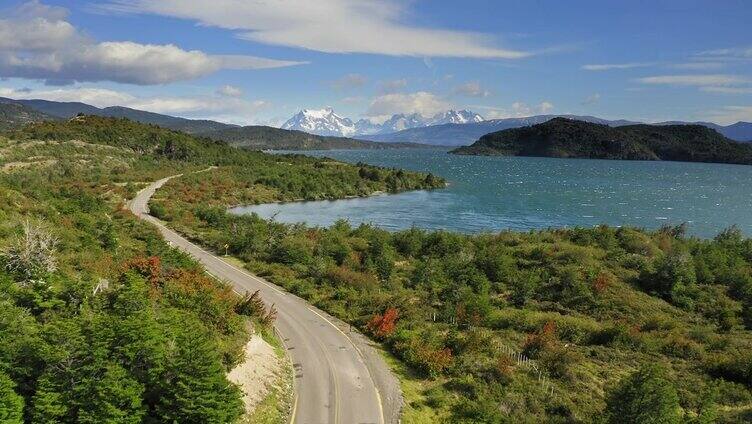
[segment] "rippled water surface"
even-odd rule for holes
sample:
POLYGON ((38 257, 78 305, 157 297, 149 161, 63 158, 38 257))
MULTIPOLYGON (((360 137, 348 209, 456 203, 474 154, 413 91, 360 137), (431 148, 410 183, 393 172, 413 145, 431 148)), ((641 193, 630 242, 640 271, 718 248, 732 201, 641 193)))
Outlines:
POLYGON ((450 185, 446 189, 423 191, 356 199, 248 206, 232 209, 236 213, 254 213, 285 222, 305 222, 311 225, 326 226, 343 217, 354 224, 369 222, 387 229, 402 229, 414 226, 431 229, 445 229, 464 232, 477 232, 504 229, 526 230, 551 227, 592 226, 601 223, 655 228, 665 224, 688 223, 692 234, 710 238, 724 228, 736 223, 746 234, 752 234, 752 166, 671 162, 650 162, 504 157, 456 156, 441 150, 392 150, 388 151, 342 151, 304 152, 309 155, 326 156, 353 163, 360 161, 372 164, 434 173, 447 179, 450 185))

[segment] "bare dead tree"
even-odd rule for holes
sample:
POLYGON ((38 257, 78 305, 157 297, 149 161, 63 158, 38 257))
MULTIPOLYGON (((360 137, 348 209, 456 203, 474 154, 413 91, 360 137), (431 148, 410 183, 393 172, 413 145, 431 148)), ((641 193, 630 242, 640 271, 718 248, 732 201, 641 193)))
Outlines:
POLYGON ((23 233, 14 240, 0 255, 3 259, 5 270, 25 281, 35 278, 47 273, 54 272, 57 268, 57 263, 55 252, 58 242, 57 238, 42 225, 27 220, 22 223, 23 233))

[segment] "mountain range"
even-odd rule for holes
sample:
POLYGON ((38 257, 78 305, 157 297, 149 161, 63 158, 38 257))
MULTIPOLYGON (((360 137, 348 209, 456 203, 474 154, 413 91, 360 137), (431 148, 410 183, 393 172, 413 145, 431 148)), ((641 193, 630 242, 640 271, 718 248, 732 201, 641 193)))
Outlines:
POLYGON ((43 100, 17 100, 0 97, 0 130, 14 129, 29 123, 72 118, 80 114, 105 117, 126 118, 137 122, 159 126, 165 128, 223 141, 238 147, 261 150, 273 149, 278 150, 318 150, 341 149, 375 149, 414 148, 429 147, 408 143, 380 143, 364 140, 340 137, 314 135, 303 131, 289 130, 265 126, 239 126, 208 120, 195 120, 182 118, 118 106, 103 108, 77 102, 59 102, 43 100))
POLYGON ((50 120, 55 119, 48 115, 28 107, 21 104, 0 102, 0 130, 4 130, 16 128, 30 123, 50 120))
MULTIPOLYGON (((640 123, 626 120, 608 120, 590 116, 566 115, 538 115, 529 117, 485 120, 479 115, 466 110, 444 112, 429 118, 416 114, 398 114, 378 125, 362 119, 356 122, 339 116, 331 109, 302 111, 286 122, 281 131, 275 128, 263 126, 240 126, 209 120, 188 119, 119 106, 100 108, 80 102, 59 102, 44 100, 18 100, 0 97, 0 130, 32 122, 55 119, 68 119, 79 114, 123 118, 216 139, 224 137, 239 145, 264 149, 310 149, 318 147, 325 148, 366 148, 372 145, 352 142, 353 138, 377 142, 398 143, 397 145, 373 147, 420 147, 416 145, 455 146, 470 145, 484 135, 501 130, 539 124, 556 117, 561 117, 616 127, 640 123), (283 148, 274 142, 278 140, 284 140, 283 148), (299 130, 285 134, 284 129, 299 130), (349 136, 343 137, 343 127, 349 136), (269 137, 274 131, 275 137, 269 137)), ((696 124, 710 128, 735 141, 752 142, 752 122, 739 122, 726 126, 705 122, 692 122, 670 121, 654 125, 696 124)))
MULTIPOLYGON (((384 142, 419 143, 446 146, 455 146, 470 145, 484 135, 490 133, 507 129, 524 127, 543 123, 558 117, 615 127, 638 124, 642 122, 623 120, 608 120, 591 116, 565 115, 538 115, 529 117, 498 119, 462 124, 447 124, 407 129, 387 134, 378 134, 361 136, 361 138, 373 141, 384 142)), ((657 123, 652 125, 701 125, 715 130, 732 140, 744 142, 752 141, 752 123, 746 122, 738 122, 732 125, 724 126, 707 122, 690 122, 673 121, 657 123)))
POLYGON ((18 100, 0 97, 0 103, 7 104, 19 104, 52 117, 68 119, 80 114, 108 117, 124 118, 143 123, 156 125, 167 128, 192 134, 204 133, 216 130, 239 127, 238 126, 209 120, 195 120, 177 117, 118 106, 99 108, 85 103, 75 102, 60 102, 44 100, 18 100))
POLYGON ((338 115, 331 107, 322 109, 305 109, 297 113, 282 125, 282 129, 297 130, 319 135, 330 136, 358 137, 393 133, 402 130, 447 124, 457 124, 478 123, 484 120, 479 114, 466 110, 450 110, 436 114, 430 117, 425 117, 417 113, 409 114, 396 114, 379 125, 367 119, 354 120, 338 115))

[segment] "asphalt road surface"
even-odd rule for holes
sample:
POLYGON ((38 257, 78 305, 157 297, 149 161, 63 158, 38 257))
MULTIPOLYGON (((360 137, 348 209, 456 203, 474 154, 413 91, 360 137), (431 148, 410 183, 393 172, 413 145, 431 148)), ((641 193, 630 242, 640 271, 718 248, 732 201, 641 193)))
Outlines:
POLYGON ((274 304, 278 312, 275 328, 282 337, 295 372, 295 396, 291 420, 295 423, 326 423, 341 424, 376 423, 382 424, 398 422, 402 401, 399 384, 377 352, 370 345, 366 338, 350 330, 348 326, 307 303, 303 300, 199 247, 168 228, 160 221, 148 214, 148 202, 155 191, 168 181, 178 175, 157 181, 144 189, 128 204, 134 214, 158 227, 164 238, 174 246, 188 253, 204 266, 208 273, 231 284, 238 293, 259 291, 267 305, 274 304))

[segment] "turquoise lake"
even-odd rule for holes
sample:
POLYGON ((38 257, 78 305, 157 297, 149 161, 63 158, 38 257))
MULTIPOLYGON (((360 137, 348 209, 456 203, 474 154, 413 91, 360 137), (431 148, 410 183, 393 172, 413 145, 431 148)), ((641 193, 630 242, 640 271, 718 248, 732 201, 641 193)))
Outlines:
POLYGON ((520 230, 575 226, 590 227, 600 224, 654 228, 687 222, 691 234, 703 237, 713 237, 721 230, 735 224, 746 234, 752 234, 752 166, 674 162, 621 161, 512 157, 455 156, 441 150, 392 150, 382 151, 362 150, 303 152, 308 155, 323 156, 354 163, 359 161, 377 165, 434 173, 447 179, 450 185, 444 189, 332 201, 321 201, 245 206, 232 209, 232 213, 254 213, 283 222, 303 222, 315 226, 328 226, 342 217, 354 224, 371 223, 390 230, 410 228, 443 229, 470 233, 505 229, 520 230))

